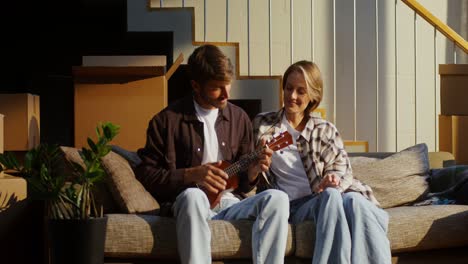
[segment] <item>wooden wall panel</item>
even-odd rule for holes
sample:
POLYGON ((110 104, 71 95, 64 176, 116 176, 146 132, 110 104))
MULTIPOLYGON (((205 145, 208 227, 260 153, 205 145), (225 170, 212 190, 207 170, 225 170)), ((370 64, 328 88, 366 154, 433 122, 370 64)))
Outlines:
POLYGON ((206 0, 206 40, 214 42, 221 42, 226 41, 226 0, 206 0))
POLYGON ((294 3, 293 4, 292 11, 293 15, 292 22, 292 30, 293 28, 292 37, 292 48, 293 52, 292 57, 292 63, 301 60, 312 60, 312 18, 311 11, 312 1, 308 0, 295 0, 290 2, 294 3))
MULTIPOLYGON (((271 25, 271 75, 282 75, 287 68, 291 63, 291 31, 290 0, 270 0, 271 4, 271 15, 270 19, 271 25)), ((268 61, 264 62, 268 64, 268 61)))
POLYGON ((269 75, 269 34, 268 27, 269 23, 268 0, 250 0, 248 10, 249 8, 249 75, 269 75))
POLYGON ((377 48, 375 15, 372 16, 368 14, 376 14, 375 0, 361 0, 356 2, 356 65, 360 65, 356 69, 356 114, 357 118, 356 125, 356 139, 368 141, 369 151, 376 151, 377 116, 378 112, 376 99, 378 86, 377 85, 377 48))
POLYGON ((396 23, 398 33, 397 40, 397 112, 397 150, 401 150, 415 144, 415 69, 414 30, 414 20, 415 16, 413 11, 407 7, 404 3, 397 1, 397 14, 396 23))
POLYGON ((333 121, 334 111, 333 106, 334 88, 333 47, 333 16, 332 1, 328 0, 314 0, 313 4, 314 4, 313 14, 314 20, 314 32, 313 43, 315 51, 315 60, 323 75, 324 87, 324 95, 320 107, 326 109, 328 120, 333 121))
POLYGON ((379 151, 396 151, 396 91, 396 52, 395 3, 392 1, 379 1, 378 11, 379 23, 378 37, 379 76, 378 121, 379 119, 378 130, 378 137, 379 141, 376 149, 379 151))
POLYGON ((185 0, 185 7, 193 7, 194 9, 194 13, 195 17, 194 21, 195 23, 194 27, 195 33, 195 41, 205 41, 206 37, 205 28, 205 0, 185 0))
MULTIPOLYGON (((183 0, 163 0, 162 3, 164 8, 168 8, 181 7, 183 6, 183 0)), ((155 0, 151 0, 153 1, 155 0)))
MULTIPOLYGON (((435 90, 436 98, 436 115, 440 114, 440 77, 438 73, 438 65, 445 63, 453 63, 453 43, 448 40, 445 36, 438 32, 434 34, 435 36, 435 42, 434 44, 436 48, 435 53, 435 58, 436 72, 435 76, 436 92, 435 90)), ((431 5, 427 5, 426 0, 420 3, 425 4, 433 14, 443 21, 447 21, 448 5, 442 1, 431 0, 431 5)), ((435 122, 436 140, 435 146, 435 150, 439 150, 439 118, 436 118, 435 122)))
POLYGON ((153 8, 160 8, 161 6, 161 0, 150 0, 150 6, 153 8))
POLYGON ((228 0, 227 4, 228 8, 228 40, 230 42, 239 42, 239 53, 240 75, 248 75, 248 14, 248 0, 228 0))
POLYGON ((436 90, 434 77, 436 73, 434 50, 434 28, 421 18, 417 16, 416 23, 416 99, 416 143, 426 143, 429 149, 434 150, 436 147, 436 125, 436 120, 438 117, 436 110, 435 94, 436 90))
MULTIPOLYGON (((353 6, 353 1, 342 1, 336 7, 336 93, 336 125, 345 140, 355 140, 355 125, 354 121, 355 105, 355 99, 354 68, 354 30, 353 25, 354 21, 353 6)), ((332 43, 329 48, 333 49, 332 43)))

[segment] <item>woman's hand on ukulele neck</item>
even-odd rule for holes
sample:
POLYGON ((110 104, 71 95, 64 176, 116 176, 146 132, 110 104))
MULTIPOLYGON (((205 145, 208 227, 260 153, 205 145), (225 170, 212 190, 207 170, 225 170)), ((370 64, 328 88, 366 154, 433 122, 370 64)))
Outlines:
POLYGON ((261 149, 262 147, 262 151, 258 157, 258 159, 252 163, 249 167, 248 172, 249 182, 254 182, 256 179, 259 173, 263 172, 268 171, 269 168, 271 163, 271 157, 273 153, 273 151, 266 145, 266 141, 263 137, 259 146, 261 149))

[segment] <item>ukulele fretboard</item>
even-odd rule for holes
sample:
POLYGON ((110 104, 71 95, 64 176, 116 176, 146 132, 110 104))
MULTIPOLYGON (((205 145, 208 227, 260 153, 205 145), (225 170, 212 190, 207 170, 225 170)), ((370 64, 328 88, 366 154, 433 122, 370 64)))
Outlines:
POLYGON ((258 150, 256 151, 251 153, 247 155, 238 161, 227 167, 225 170, 229 177, 233 176, 247 169, 251 162, 252 162, 257 159, 262 150, 258 150))

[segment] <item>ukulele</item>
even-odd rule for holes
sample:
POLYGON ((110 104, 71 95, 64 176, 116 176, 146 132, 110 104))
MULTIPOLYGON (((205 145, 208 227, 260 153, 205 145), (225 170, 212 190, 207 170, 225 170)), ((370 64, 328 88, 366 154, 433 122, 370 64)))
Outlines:
MULTIPOLYGON (((237 174, 241 172, 246 170, 251 163, 256 160, 263 150, 260 149, 245 156, 236 162, 232 164, 228 162, 224 161, 217 167, 224 170, 228 176, 226 187, 226 190, 233 189, 237 188, 239 180, 237 174)), ((267 146, 274 151, 276 151, 286 147, 293 143, 292 136, 286 131, 285 131, 268 142, 266 145, 267 146)), ((209 192, 204 189, 202 189, 207 196, 210 203, 210 208, 212 209, 217 206, 220 201, 222 195, 224 191, 220 191, 217 193, 209 192)))

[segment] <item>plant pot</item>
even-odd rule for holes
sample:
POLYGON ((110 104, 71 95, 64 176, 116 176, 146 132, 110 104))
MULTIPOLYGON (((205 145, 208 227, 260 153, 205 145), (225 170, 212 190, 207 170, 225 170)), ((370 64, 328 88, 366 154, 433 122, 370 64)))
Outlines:
POLYGON ((92 218, 84 220, 79 219, 61 220, 53 219, 49 220, 49 233, 51 264, 103 264, 104 260, 104 249, 107 221, 107 217, 101 218, 92 218))

